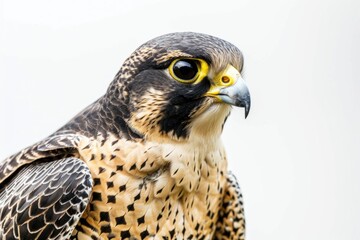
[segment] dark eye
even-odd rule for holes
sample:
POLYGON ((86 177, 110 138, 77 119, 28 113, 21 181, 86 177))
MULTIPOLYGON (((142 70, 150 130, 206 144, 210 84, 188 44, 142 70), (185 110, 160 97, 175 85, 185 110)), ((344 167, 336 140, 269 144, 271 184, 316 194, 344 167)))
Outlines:
POLYGON ((179 60, 174 64, 173 69, 174 75, 180 79, 185 80, 191 80, 195 78, 198 73, 198 67, 197 63, 193 60, 179 60))
POLYGON ((196 84, 203 80, 207 75, 208 74, 209 66, 207 62, 205 60, 197 58, 184 58, 180 59, 176 59, 172 62, 168 68, 168 70, 170 74, 176 81, 187 84, 196 84))
POLYGON ((181 60, 176 60, 170 65, 169 70, 172 77, 176 80, 185 83, 191 83, 195 81, 198 78, 200 69, 199 64, 197 60, 189 59, 179 59, 181 60))

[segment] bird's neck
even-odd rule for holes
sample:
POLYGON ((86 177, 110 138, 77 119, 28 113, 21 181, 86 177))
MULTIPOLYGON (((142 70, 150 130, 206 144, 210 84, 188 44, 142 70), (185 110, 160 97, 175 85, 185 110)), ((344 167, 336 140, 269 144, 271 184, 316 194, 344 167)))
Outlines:
POLYGON ((68 132, 77 132, 89 137, 95 137, 99 135, 110 135, 117 136, 117 138, 130 139, 140 139, 143 137, 131 128, 128 124, 126 119, 128 118, 129 114, 129 110, 126 104, 120 100, 105 95, 92 104, 86 108, 71 120, 64 126, 55 133, 68 132))

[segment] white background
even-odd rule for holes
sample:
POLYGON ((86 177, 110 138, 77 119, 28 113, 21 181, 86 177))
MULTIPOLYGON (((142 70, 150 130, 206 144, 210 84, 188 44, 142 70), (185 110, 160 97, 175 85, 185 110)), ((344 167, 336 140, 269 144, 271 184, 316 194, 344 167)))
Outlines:
POLYGON ((246 69, 245 77, 252 94, 252 108, 248 119, 244 120, 242 109, 235 109, 227 124, 223 138, 229 154, 230 167, 237 175, 244 193, 249 240, 278 239, 335 239, 360 239, 360 85, 359 81, 360 53, 360 5, 358 0, 306 0, 164 1, 76 0, 70 1, 6 0, 0 2, 1 55, 0 74, 0 155, 1 159, 47 136, 65 123, 78 112, 102 95, 126 57, 142 43, 161 34, 177 31, 193 31, 211 34, 232 42, 244 52, 246 69))

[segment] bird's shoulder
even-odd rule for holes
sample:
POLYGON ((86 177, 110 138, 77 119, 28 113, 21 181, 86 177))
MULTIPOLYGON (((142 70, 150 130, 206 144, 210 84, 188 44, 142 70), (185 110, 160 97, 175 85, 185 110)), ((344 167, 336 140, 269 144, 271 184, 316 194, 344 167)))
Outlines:
POLYGON ((23 166, 34 162, 43 160, 46 161, 56 160, 57 159, 67 157, 77 157, 77 149, 79 144, 85 137, 81 135, 77 134, 64 132, 52 135, 30 146, 25 148, 18 152, 5 159, 0 162, 0 189, 3 188, 3 184, 14 174, 23 166))

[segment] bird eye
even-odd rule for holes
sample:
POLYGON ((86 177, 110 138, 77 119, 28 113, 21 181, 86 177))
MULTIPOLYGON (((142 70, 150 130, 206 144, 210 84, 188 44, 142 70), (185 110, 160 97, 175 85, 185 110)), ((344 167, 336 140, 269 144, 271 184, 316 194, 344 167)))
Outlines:
POLYGON ((200 70, 200 65, 198 61, 194 59, 178 59, 174 61, 173 61, 169 68, 169 71, 172 77, 176 80, 183 83, 192 83, 196 81, 198 79, 200 70))
POLYGON ((173 72, 176 77, 183 80, 190 81, 195 78, 198 73, 198 67, 196 62, 192 60, 180 60, 176 62, 173 67, 173 72))
POLYGON ((201 81, 208 74, 209 66, 207 62, 202 59, 194 58, 183 58, 181 59, 177 59, 173 61, 170 65, 168 69, 171 76, 177 81, 190 84, 191 83, 195 83, 195 84, 201 81))

